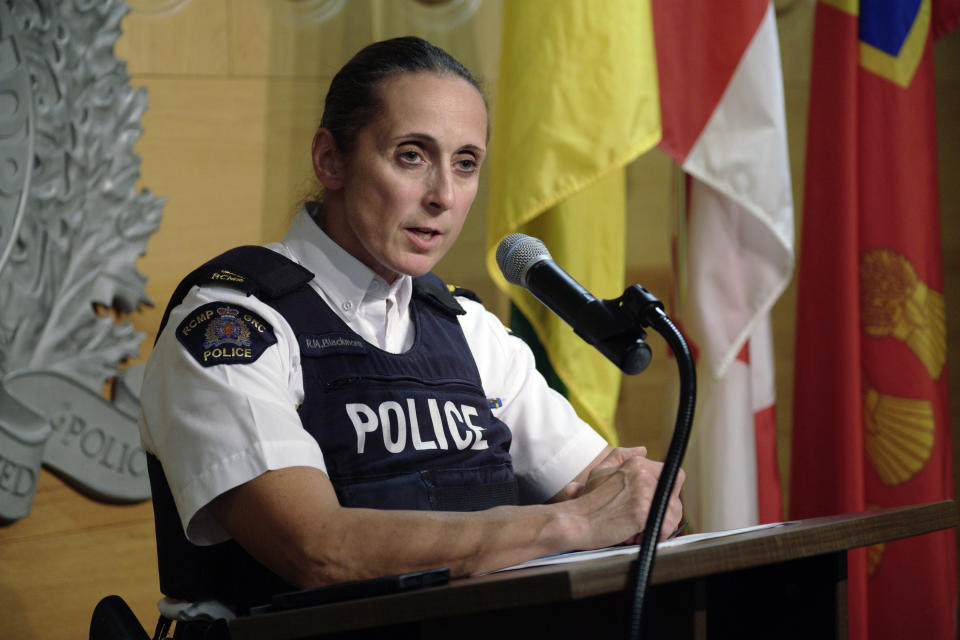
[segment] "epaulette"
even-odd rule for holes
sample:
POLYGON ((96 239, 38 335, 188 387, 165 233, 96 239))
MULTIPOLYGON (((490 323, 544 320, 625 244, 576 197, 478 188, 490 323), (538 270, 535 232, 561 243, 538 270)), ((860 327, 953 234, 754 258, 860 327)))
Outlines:
POLYGON ((246 245, 229 250, 197 268, 182 280, 174 292, 162 318, 157 336, 165 327, 171 310, 181 302, 192 287, 214 285, 231 287, 262 299, 275 299, 292 292, 310 282, 315 275, 309 270, 276 252, 262 246, 246 245))
POLYGON ((276 252, 261 246, 248 245, 231 249, 203 265, 188 278, 193 280, 193 284, 201 286, 208 285, 228 286, 239 289, 248 295, 252 295, 265 299, 275 299, 294 291, 312 280, 315 275, 309 270, 276 252))
POLYGON ((413 278, 413 294, 425 300, 440 310, 452 315, 462 315, 466 313, 454 296, 455 295, 439 277, 432 273, 428 273, 413 278))
POLYGON ((447 285, 448 290, 450 291, 452 295, 466 298, 482 304, 481 298, 472 290, 457 286, 451 285, 447 285))

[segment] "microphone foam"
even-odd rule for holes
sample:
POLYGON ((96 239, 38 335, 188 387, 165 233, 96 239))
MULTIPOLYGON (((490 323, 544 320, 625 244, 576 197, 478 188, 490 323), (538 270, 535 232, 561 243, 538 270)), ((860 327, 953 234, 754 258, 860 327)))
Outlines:
POLYGON ((536 238, 520 233, 512 233, 503 238, 498 246, 496 254, 496 261, 507 281, 516 285, 525 286, 524 277, 528 269, 534 264, 545 259, 552 261, 552 257, 543 242, 536 238))

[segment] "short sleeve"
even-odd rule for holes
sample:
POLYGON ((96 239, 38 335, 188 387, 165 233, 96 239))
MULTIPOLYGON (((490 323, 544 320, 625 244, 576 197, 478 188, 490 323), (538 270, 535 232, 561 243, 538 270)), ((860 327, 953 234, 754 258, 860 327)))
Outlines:
POLYGON ((234 290, 220 287, 194 287, 172 313, 146 365, 141 393, 140 431, 144 448, 160 460, 188 539, 197 544, 214 544, 229 537, 208 513, 205 507, 219 495, 272 469, 303 465, 326 470, 318 443, 303 429, 296 409, 303 397, 298 344, 287 322, 268 305, 234 290))
POLYGON ((477 302, 464 298, 458 298, 466 313, 459 318, 478 368, 485 393, 492 402, 494 414, 511 429, 513 439, 510 451, 523 493, 528 499, 543 502, 557 493, 595 459, 608 443, 588 424, 582 420, 564 397, 549 387, 542 375, 536 370, 533 354, 524 341, 507 330, 496 316, 488 312, 477 302))

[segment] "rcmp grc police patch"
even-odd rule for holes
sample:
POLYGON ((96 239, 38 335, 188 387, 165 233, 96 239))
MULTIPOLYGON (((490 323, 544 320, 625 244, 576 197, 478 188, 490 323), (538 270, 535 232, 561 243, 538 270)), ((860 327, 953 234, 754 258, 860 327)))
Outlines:
POLYGON ((192 311, 178 326, 176 332, 177 339, 202 366, 208 367, 220 364, 248 364, 256 361, 263 352, 277 341, 271 326, 258 315, 240 306, 221 302, 210 302, 192 311))

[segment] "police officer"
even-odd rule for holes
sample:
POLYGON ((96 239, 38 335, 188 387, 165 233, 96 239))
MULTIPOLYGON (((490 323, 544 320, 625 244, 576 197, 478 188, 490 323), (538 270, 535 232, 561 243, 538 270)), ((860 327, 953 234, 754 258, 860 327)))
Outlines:
MULTIPOLYGON (((535 371, 531 351, 465 291, 452 291, 429 272, 455 242, 475 196, 488 138, 488 111, 480 87, 467 70, 445 52, 415 37, 370 44, 346 64, 332 82, 311 154, 322 193, 299 211, 282 243, 235 249, 198 268, 181 284, 170 303, 143 382, 141 428, 153 489, 164 613, 169 616, 240 614, 280 591, 435 567, 448 567, 455 577, 488 571, 550 553, 636 541, 644 525, 661 466, 641 448, 612 450, 535 371)), ((679 523, 681 472, 662 530, 670 532, 679 523)))

